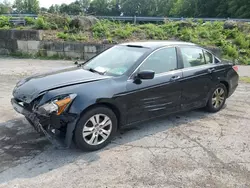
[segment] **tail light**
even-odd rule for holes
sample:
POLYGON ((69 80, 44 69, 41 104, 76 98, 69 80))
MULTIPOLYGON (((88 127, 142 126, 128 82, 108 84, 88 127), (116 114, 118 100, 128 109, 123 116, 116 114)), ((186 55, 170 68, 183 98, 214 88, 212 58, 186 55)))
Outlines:
POLYGON ((233 68, 237 73, 238 71, 238 66, 234 65, 236 66, 233 66, 233 68))

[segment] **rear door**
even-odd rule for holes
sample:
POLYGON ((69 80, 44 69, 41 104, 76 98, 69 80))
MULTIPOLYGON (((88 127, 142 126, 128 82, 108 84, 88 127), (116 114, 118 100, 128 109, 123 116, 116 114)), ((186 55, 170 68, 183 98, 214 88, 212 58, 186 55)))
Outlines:
POLYGON ((133 75, 141 71, 146 70, 150 70, 155 71, 155 77, 150 80, 140 80, 139 82, 135 82, 132 76, 128 81, 127 85, 127 89, 129 93, 126 100, 130 102, 127 105, 127 122, 130 123, 141 121, 159 116, 166 114, 175 112, 179 110, 180 108, 181 86, 180 88, 179 80, 182 76, 182 70, 178 70, 177 61, 177 55, 175 47, 167 47, 155 51, 139 66, 133 75))
POLYGON ((206 105, 208 95, 211 89, 215 83, 214 80, 214 73, 216 68, 216 64, 214 64, 214 60, 213 55, 199 47, 185 46, 178 48, 178 52, 182 58, 183 66, 183 77, 181 82, 182 88, 181 104, 182 110, 187 110, 200 107, 206 105))

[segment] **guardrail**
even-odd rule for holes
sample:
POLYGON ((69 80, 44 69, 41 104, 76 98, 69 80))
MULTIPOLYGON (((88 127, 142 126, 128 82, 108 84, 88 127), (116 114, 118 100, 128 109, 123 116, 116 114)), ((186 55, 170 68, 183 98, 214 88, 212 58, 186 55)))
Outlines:
POLYGON ((133 16, 135 17, 127 16, 95 16, 100 19, 104 19, 118 21, 130 21, 135 23, 140 22, 164 22, 165 20, 176 21, 181 21, 190 20, 190 19, 194 21, 202 20, 205 21, 224 21, 228 20, 240 22, 250 22, 250 19, 246 19, 228 18, 186 18, 180 17, 182 18, 174 17, 141 17, 133 16))
POLYGON ((16 17, 24 18, 25 17, 31 17, 36 18, 39 16, 35 14, 0 14, 3 16, 16 17))
MULTIPOLYGON (((246 19, 228 18, 193 18, 175 17, 150 17, 132 16, 95 16, 100 19, 105 19, 113 21, 128 21, 136 23, 141 22, 164 22, 165 20, 176 21, 181 21, 190 20, 190 19, 194 21, 202 20, 205 21, 224 21, 228 20, 240 22, 250 22, 250 19, 246 19)), ((5 16, 24 18, 25 17, 31 17, 36 18, 39 16, 35 14, 1 14, 5 16)), ((72 14, 71 16, 73 16, 72 14)))
POLYGON ((15 18, 13 17, 8 21, 14 25, 21 25, 25 26, 26 24, 26 22, 24 18, 15 18))

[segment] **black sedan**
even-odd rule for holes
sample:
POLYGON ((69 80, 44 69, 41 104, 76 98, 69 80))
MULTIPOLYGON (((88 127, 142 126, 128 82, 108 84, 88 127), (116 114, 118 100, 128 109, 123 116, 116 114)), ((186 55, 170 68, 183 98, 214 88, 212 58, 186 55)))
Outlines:
POLYGON ((237 67, 230 63, 224 62, 205 49, 191 43, 165 41, 157 42, 143 42, 129 43, 117 45, 105 51, 86 62, 75 67, 45 74, 35 75, 18 82, 13 92, 12 104, 15 110, 24 115, 34 128, 51 139, 59 132, 65 136, 65 143, 68 148, 73 140, 79 148, 87 150, 96 150, 102 148, 109 143, 119 128, 146 120, 182 111, 205 107, 210 112, 216 112, 221 110, 227 98, 231 96, 237 87, 239 77, 237 73, 237 67))

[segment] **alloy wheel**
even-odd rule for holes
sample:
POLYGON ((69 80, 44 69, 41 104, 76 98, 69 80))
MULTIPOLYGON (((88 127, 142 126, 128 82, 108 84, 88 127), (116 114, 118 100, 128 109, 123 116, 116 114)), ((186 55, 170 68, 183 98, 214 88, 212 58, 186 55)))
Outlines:
POLYGON ((111 133, 112 129, 112 122, 110 118, 106 115, 102 114, 97 114, 88 119, 88 120, 84 125, 82 134, 84 141, 90 145, 97 145, 101 144, 107 140, 111 133))
POLYGON ((225 98, 225 92, 223 88, 220 87, 216 89, 213 94, 212 99, 212 104, 215 109, 216 107, 216 109, 221 107, 221 105, 223 105, 225 98))

